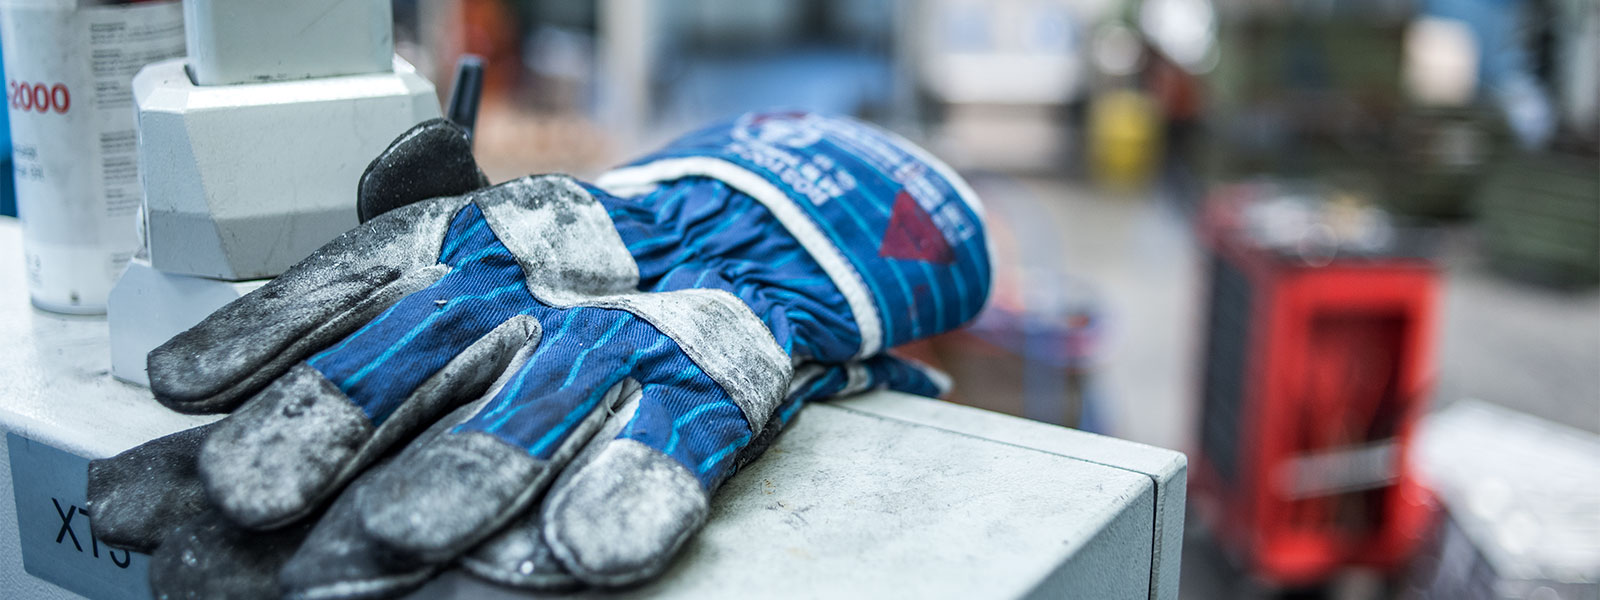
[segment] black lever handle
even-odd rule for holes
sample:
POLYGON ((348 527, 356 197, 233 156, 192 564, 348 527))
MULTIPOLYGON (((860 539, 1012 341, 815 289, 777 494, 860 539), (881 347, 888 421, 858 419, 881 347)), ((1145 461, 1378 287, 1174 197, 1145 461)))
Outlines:
POLYGON ((464 130, 470 143, 473 135, 481 97, 483 81, 483 57, 467 53, 459 58, 455 78, 448 104, 446 118, 464 130))

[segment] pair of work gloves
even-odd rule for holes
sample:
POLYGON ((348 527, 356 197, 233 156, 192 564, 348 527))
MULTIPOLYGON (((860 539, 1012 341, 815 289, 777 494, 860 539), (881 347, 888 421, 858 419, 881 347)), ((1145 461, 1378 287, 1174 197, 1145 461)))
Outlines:
POLYGON ((346 598, 400 595, 451 564, 498 583, 538 588, 629 585, 657 575, 706 520, 713 492, 740 466, 756 457, 806 402, 882 387, 933 396, 944 390, 943 376, 884 353, 892 346, 955 328, 974 316, 987 298, 990 270, 978 199, 948 168, 902 139, 852 120, 799 113, 749 114, 690 134, 649 157, 605 174, 593 186, 562 175, 531 176, 488 187, 462 130, 444 120, 425 122, 398 138, 362 175, 358 201, 362 222, 265 286, 231 303, 150 353, 147 369, 155 398, 177 412, 232 414, 212 424, 155 440, 88 467, 93 532, 102 542, 151 554, 151 584, 158 597, 257 597, 346 598))

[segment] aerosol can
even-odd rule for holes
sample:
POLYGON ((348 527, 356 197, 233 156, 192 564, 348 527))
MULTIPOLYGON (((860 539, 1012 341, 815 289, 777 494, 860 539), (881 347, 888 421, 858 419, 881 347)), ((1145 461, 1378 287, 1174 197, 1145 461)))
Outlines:
POLYGON ((25 270, 33 305, 49 311, 83 314, 104 313, 108 292, 137 248, 136 215, 141 204, 131 78, 144 64, 184 55, 183 13, 179 2, 109 2, 94 0, 0 0, 0 38, 3 42, 6 98, 10 117, 18 214, 22 222, 25 270))

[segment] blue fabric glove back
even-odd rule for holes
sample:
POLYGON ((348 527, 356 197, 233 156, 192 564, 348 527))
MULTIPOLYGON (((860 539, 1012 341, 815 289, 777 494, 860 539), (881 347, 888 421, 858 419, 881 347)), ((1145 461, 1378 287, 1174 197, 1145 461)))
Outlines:
MULTIPOLYGON (((964 181, 944 164, 902 138, 853 120, 802 113, 747 114, 688 134, 661 151, 603 175, 596 183, 621 195, 697 175, 718 180, 761 203, 826 274, 848 307, 860 340, 852 356, 868 357, 891 347, 953 329, 973 318, 987 299, 991 275, 980 201, 964 181)), ((666 222, 679 239, 703 240, 731 226, 714 206, 690 204, 680 208, 663 201, 646 203, 655 218, 619 220, 618 229, 638 259, 642 275, 670 278, 676 270, 692 274, 694 266, 674 266, 674 260, 694 253, 663 249, 668 242, 646 232, 666 222)), ((831 345, 810 357, 829 362, 845 359, 831 345)))
POLYGON ((478 208, 469 204, 453 218, 439 261, 454 268, 430 287, 412 294, 337 345, 312 357, 308 363, 360 407, 372 425, 380 426, 426 380, 497 327, 517 316, 531 317, 544 327, 538 346, 480 411, 453 431, 487 433, 520 448, 536 459, 550 461, 569 435, 600 406, 608 391, 630 377, 642 384, 642 408, 624 435, 668 454, 687 467, 707 489, 719 482, 729 458, 752 435, 739 406, 666 335, 627 310, 590 306, 555 309, 531 296, 516 258, 497 239, 478 208), (694 436, 683 437, 683 428, 693 422, 694 436))

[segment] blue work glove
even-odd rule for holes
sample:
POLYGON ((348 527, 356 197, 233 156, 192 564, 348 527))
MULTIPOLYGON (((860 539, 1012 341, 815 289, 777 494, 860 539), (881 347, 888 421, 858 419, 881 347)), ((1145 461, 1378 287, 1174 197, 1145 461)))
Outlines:
MULTIPOLYGON (((840 373, 839 361, 872 358, 884 347, 953 328, 976 314, 988 290, 988 267, 976 201, 954 176, 904 142, 851 121, 802 115, 759 115, 712 127, 601 181, 625 198, 559 176, 536 177, 395 209, 340 237, 288 273, 150 353, 151 388, 165 405, 188 411, 239 410, 207 431, 195 464, 208 501, 231 523, 264 530, 289 525, 315 512, 386 451, 432 424, 431 432, 349 488, 319 522, 282 575, 290 592, 352 596, 416 584, 415 575, 468 550, 526 510, 560 474, 538 513, 542 542, 577 580, 620 585, 654 575, 704 520, 710 494, 785 413, 779 410, 793 383, 794 363, 840 373), (358 563, 382 556, 384 578, 358 563), (336 549, 368 548, 359 561, 336 549)), ((97 531, 140 528, 137 486, 91 483, 97 531)))

